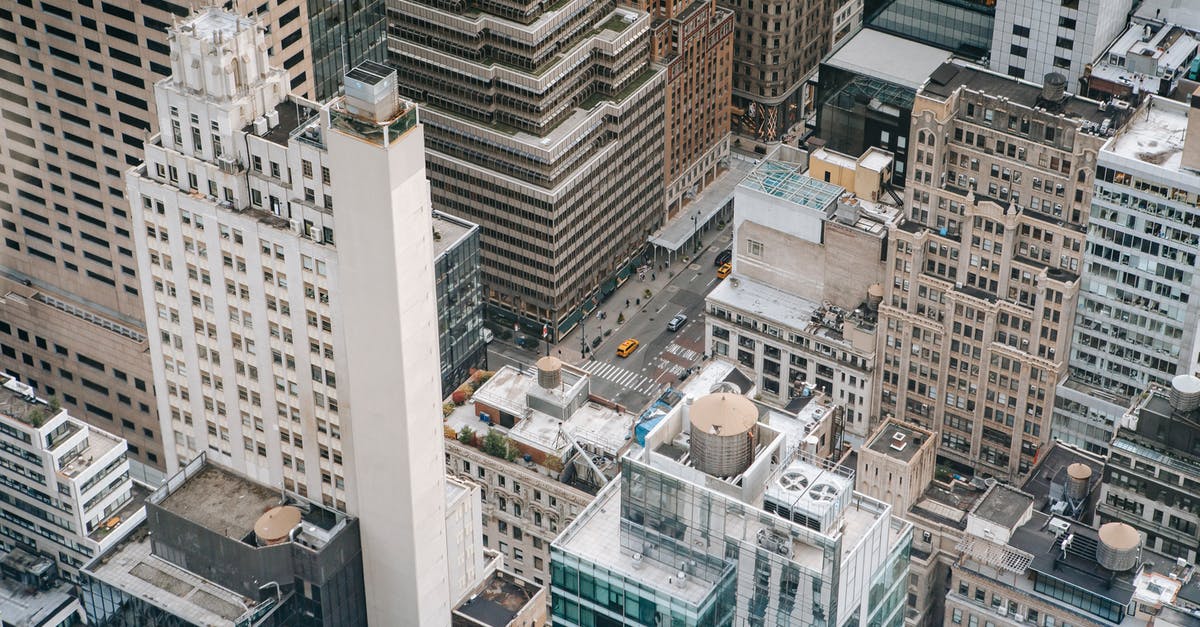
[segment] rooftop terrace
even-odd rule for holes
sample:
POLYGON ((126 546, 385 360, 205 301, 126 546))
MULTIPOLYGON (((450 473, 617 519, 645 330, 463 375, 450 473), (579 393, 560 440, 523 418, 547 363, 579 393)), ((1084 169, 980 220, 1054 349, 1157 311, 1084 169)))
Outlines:
POLYGON ((507 627, 529 603, 537 598, 541 590, 538 586, 500 570, 494 570, 477 595, 473 595, 455 610, 452 619, 452 627, 468 627, 479 625, 490 627, 507 627))

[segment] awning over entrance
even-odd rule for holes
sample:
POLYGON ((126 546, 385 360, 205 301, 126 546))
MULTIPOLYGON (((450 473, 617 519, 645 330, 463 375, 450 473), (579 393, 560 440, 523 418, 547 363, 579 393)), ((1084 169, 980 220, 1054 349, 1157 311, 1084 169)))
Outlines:
POLYGON ((715 217, 733 198, 736 187, 755 166, 757 160, 743 158, 735 154, 729 160, 730 167, 723 172, 695 198, 688 203, 661 229, 648 240, 650 244, 670 251, 678 251, 686 244, 691 242, 697 226, 702 227, 715 217), (700 215, 694 224, 692 217, 700 215))

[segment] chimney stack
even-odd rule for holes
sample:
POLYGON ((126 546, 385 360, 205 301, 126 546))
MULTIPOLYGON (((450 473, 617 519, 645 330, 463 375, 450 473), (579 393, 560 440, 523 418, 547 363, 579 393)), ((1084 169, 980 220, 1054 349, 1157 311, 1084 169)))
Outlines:
POLYGON ((1200 172, 1200 86, 1190 95, 1187 126, 1181 162, 1181 167, 1190 170, 1200 172))

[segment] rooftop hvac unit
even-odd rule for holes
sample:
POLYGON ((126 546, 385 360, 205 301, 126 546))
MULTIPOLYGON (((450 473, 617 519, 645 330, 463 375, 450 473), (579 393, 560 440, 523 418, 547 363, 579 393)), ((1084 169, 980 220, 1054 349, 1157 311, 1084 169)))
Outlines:
POLYGON ((1051 531, 1056 538, 1061 536, 1069 531, 1070 527, 1070 523, 1064 520, 1056 518, 1052 518, 1048 524, 1051 531))

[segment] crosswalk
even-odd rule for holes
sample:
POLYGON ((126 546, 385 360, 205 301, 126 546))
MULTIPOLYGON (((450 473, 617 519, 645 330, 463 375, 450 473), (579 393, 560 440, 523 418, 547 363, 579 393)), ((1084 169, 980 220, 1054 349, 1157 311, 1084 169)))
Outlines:
POLYGON ((679 356, 690 362, 698 360, 701 355, 696 351, 685 348, 676 343, 672 343, 667 346, 666 351, 679 356))
POLYGON ((622 387, 632 389, 643 395, 649 395, 655 392, 659 386, 655 381, 639 373, 611 364, 600 361, 588 361, 581 365, 582 369, 595 376, 601 377, 622 387))

